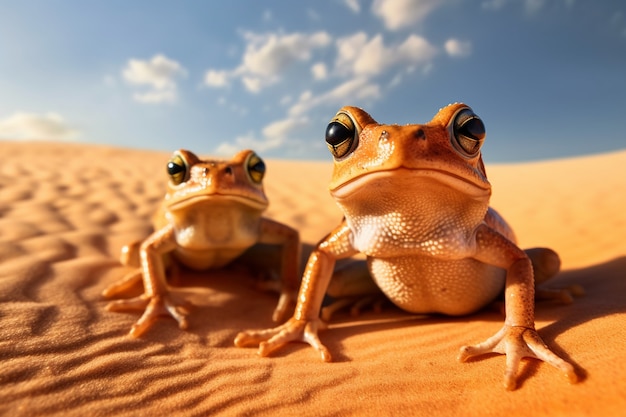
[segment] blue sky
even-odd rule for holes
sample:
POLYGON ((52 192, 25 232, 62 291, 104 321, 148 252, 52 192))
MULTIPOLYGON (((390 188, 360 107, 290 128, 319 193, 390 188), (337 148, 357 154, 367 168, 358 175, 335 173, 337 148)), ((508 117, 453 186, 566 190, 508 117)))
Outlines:
POLYGON ((241 147, 255 148, 263 157, 330 160, 323 138, 327 122, 343 104, 363 107, 380 123, 420 123, 429 121, 441 106, 461 100, 471 106, 487 125, 487 138, 483 150, 487 162, 525 161, 626 149, 626 2, 619 0, 436 0, 218 1, 111 0, 103 1, 65 0, 16 0, 0 2, 0 138, 66 140, 170 151, 184 147, 201 154, 228 154, 241 147))

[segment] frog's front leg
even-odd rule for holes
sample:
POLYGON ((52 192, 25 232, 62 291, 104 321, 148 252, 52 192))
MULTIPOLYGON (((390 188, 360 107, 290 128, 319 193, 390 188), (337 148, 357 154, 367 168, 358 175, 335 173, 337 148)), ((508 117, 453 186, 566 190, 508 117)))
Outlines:
POLYGON ((168 225, 150 235, 141 245, 139 253, 144 286, 144 294, 134 298, 125 300, 119 300, 109 303, 106 308, 110 311, 144 310, 143 316, 131 327, 130 336, 139 337, 162 315, 170 315, 176 320, 181 329, 187 328, 186 314, 188 314, 184 301, 169 293, 167 288, 163 258, 165 254, 174 250, 176 245, 173 225, 168 225))
POLYGON ((141 241, 135 241, 122 247, 120 255, 120 263, 125 266, 136 268, 136 269, 126 275, 121 279, 111 284, 100 293, 106 298, 111 298, 118 295, 122 295, 130 291, 134 286, 142 282, 142 272, 141 270, 139 256, 141 241))
POLYGON ((287 317, 288 311, 294 306, 299 284, 300 242, 298 231, 288 226, 266 218, 261 218, 261 234, 259 239, 259 243, 273 244, 281 246, 281 287, 279 300, 272 317, 275 322, 283 321, 287 317))
POLYGON ((462 347, 459 356, 459 360, 463 361, 474 356, 493 352, 507 355, 504 381, 505 388, 511 390, 516 388, 516 377, 520 362, 523 357, 529 357, 542 360, 563 371, 572 383, 577 381, 577 376, 572 365, 558 356, 549 349, 535 330, 534 323, 534 285, 532 265, 530 260, 521 249, 486 225, 480 225, 476 233, 476 251, 474 258, 484 263, 497 266, 506 270, 505 308, 506 312, 506 318, 503 328, 492 337, 477 345, 462 347))
POLYGON ((333 271, 336 260, 354 255, 357 251, 350 244, 350 230, 344 222, 320 242, 310 256, 304 273, 297 299, 296 309, 292 318, 282 325, 274 328, 263 330, 252 330, 241 332, 236 336, 235 343, 238 347, 259 344, 259 356, 266 356, 276 349, 291 341, 301 341, 307 343, 317 350, 324 361, 331 361, 332 357, 329 351, 321 342, 317 334, 319 329, 323 329, 325 325, 319 317, 321 305, 333 271))

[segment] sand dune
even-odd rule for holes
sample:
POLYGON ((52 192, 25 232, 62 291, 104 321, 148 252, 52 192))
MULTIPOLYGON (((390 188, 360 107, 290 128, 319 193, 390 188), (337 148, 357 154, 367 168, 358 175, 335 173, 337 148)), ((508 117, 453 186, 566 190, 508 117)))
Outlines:
MULTIPOLYGON (((121 246, 150 233, 149 219, 164 192, 164 164, 170 154, 77 144, 0 142, 0 415, 124 416, 145 415, 310 415, 617 416, 626 416, 626 151, 554 161, 486 166, 494 188, 493 205, 512 223, 522 246, 546 245, 554 248, 562 255, 564 271, 553 281, 555 285, 581 284, 588 293, 571 305, 537 304, 537 327, 544 340, 576 365, 582 381, 572 386, 557 370, 536 361, 525 361, 519 390, 508 392, 501 387, 505 358, 496 355, 461 364, 454 359, 460 346, 485 339, 500 328, 503 317, 496 311, 484 311, 464 318, 415 317, 390 307, 380 314, 366 312, 357 319, 340 313, 321 337, 335 354, 336 361, 326 365, 304 344, 292 344, 270 358, 258 358, 254 349, 235 348, 232 341, 240 329, 269 327, 276 295, 255 290, 248 271, 234 267, 208 274, 186 273, 183 286, 174 290, 195 304, 188 331, 180 331, 172 320, 162 320, 140 340, 126 335, 138 315, 107 312, 100 291, 128 271, 116 261, 121 246)), ((341 215, 325 189, 332 168, 328 162, 268 161, 266 188, 271 204, 266 215, 299 229, 308 248, 340 220, 341 215)))

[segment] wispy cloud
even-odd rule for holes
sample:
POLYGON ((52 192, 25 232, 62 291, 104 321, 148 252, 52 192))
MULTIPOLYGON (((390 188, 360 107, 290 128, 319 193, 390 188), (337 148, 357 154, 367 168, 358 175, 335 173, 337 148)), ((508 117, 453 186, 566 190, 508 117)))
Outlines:
POLYGON ((311 59, 313 50, 324 47, 331 43, 331 36, 323 30, 312 34, 296 33, 286 34, 272 33, 258 34, 246 31, 243 35, 246 45, 241 64, 235 69, 210 69, 206 72, 204 81, 206 86, 217 88, 228 86, 233 79, 239 79, 247 91, 257 93, 268 86, 277 82, 284 71, 298 61, 307 61, 311 59))
POLYGON ((447 2, 444 0, 375 0, 372 4, 372 10, 373 14, 382 19, 387 29, 393 31, 409 27, 421 23, 431 13, 439 7, 447 2))
POLYGON ((216 153, 222 155, 230 155, 241 149, 246 148, 253 149, 259 152, 263 152, 281 147, 290 148, 301 146, 299 131, 310 123, 307 117, 290 117, 285 119, 275 121, 269 124, 262 129, 262 137, 258 138, 253 132, 249 132, 245 135, 237 137, 233 142, 222 142, 216 149, 216 153))
POLYGON ((359 0, 344 0, 344 4, 353 12, 355 13, 359 13, 361 9, 360 5, 359 0))
POLYGON ((295 104, 290 107, 289 111, 289 115, 293 117, 299 116, 305 114, 313 108, 323 105, 342 105, 346 103, 354 102, 354 100, 364 100, 368 99, 372 100, 381 96, 380 85, 370 81, 367 77, 358 77, 350 79, 326 92, 321 94, 315 95, 309 90, 302 93, 295 104))
POLYGON ((45 140, 62 141, 71 140, 75 138, 79 135, 79 131, 69 126, 61 116, 55 113, 40 114, 17 112, 4 119, 0 120, 0 137, 9 139, 30 140, 45 140))
MULTIPOLYGON (((401 83, 404 75, 420 70, 426 75, 433 66, 433 62, 442 52, 452 57, 464 57, 471 53, 471 42, 451 38, 442 48, 431 44, 427 38, 411 33, 402 39, 386 42, 383 33, 369 34, 363 31, 337 38, 334 42, 326 31, 312 33, 260 33, 242 32, 245 45, 240 64, 233 68, 209 68, 204 75, 204 85, 213 88, 225 88, 240 84, 247 93, 258 94, 273 85, 280 83, 291 68, 296 67, 296 71, 303 71, 305 67, 295 65, 310 62, 308 74, 301 72, 306 90, 281 97, 280 104, 286 108, 285 118, 266 126, 259 132, 250 132, 235 138, 231 143, 220 143, 216 152, 229 155, 236 148, 251 147, 261 151, 279 148, 295 143, 294 133, 307 127, 314 110, 325 107, 373 103, 384 95, 381 83, 393 87, 401 83), (384 80, 393 72, 397 73, 392 81, 384 80)), ((413 1, 403 0, 375 0, 371 12, 382 18, 388 30, 396 30, 423 20, 435 9, 446 2, 439 0, 413 1)), ((361 11, 361 3, 353 0, 343 0, 345 6, 356 13, 361 11)))
POLYGON ((328 77, 328 71, 325 63, 321 62, 318 62, 311 67, 311 72, 313 76, 313 78, 317 80, 322 80, 328 77))
POLYGON ((149 91, 135 92, 132 97, 137 101, 144 103, 170 103, 176 101, 177 97, 177 84, 176 79, 187 75, 186 69, 179 63, 161 54, 157 54, 149 60, 130 59, 122 72, 123 79, 133 86, 143 87, 147 87, 149 91))
POLYGON ((467 41, 462 41, 454 38, 450 38, 444 45, 444 48, 447 54, 452 57, 465 57, 470 55, 472 51, 472 46, 471 42, 467 41))
POLYGON ((381 34, 374 35, 370 40, 365 32, 361 32, 337 40, 337 48, 338 52, 336 64, 336 70, 340 73, 359 76, 377 76, 391 67, 400 64, 412 67, 429 64, 437 53, 436 48, 429 43, 425 38, 412 34, 408 36, 404 42, 398 45, 386 46, 381 34))

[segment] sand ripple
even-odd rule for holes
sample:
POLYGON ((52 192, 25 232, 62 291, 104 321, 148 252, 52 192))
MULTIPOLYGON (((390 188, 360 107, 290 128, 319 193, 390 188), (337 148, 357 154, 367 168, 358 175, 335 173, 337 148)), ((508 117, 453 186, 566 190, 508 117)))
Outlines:
MULTIPOLYGON (((369 312, 357 319, 341 314, 321 338, 335 354, 336 363, 323 364, 312 350, 301 344, 288 345, 271 358, 258 358, 253 349, 233 348, 232 341, 239 329, 268 326, 276 296, 254 290, 248 272, 234 268, 210 274, 187 274, 184 287, 175 290, 195 304, 188 332, 180 331, 172 320, 163 320, 139 341, 126 335, 137 315, 106 312, 100 291, 127 271, 116 262, 120 246, 149 234, 149 219, 163 193, 163 164, 169 154, 70 144, 0 142, 0 153, 10 156, 0 166, 0 414, 15 416, 256 415, 592 415, 619 416, 626 407, 626 339, 623 332, 626 303, 626 219, 624 215, 624 177, 613 173, 626 164, 626 152, 577 160, 495 167, 491 172, 499 209, 515 224, 524 243, 546 242, 562 252, 567 270, 555 284, 583 283, 588 293, 571 306, 540 304, 537 309, 537 325, 547 342, 575 362, 584 381, 573 387, 555 370, 531 360, 522 371, 522 389, 509 394, 500 387, 505 358, 496 356, 461 364, 454 360, 459 346, 487 338, 501 326, 502 318, 497 311, 486 311, 467 318, 415 317, 391 308, 379 316, 369 312), (597 173, 571 184, 576 171, 597 173)), ((322 237, 341 217, 326 190, 330 164, 268 161, 268 193, 272 204, 267 215, 300 229, 308 245, 322 237)))

